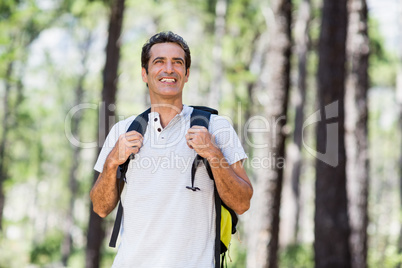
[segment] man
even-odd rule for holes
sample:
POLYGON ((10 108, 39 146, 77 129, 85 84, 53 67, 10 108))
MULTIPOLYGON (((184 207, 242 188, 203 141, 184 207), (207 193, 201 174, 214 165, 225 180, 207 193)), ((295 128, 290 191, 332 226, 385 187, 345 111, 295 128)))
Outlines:
POLYGON ((185 41, 179 36, 171 32, 163 32, 153 36, 142 48, 142 78, 149 88, 151 107, 147 129, 144 136, 135 131, 126 132, 135 116, 119 122, 111 130, 99 155, 95 168, 100 174, 90 194, 95 213, 105 218, 117 205, 119 198, 116 175, 117 168, 133 153, 136 157, 131 161, 127 173, 126 193, 122 201, 124 209, 121 242, 112 267, 137 267, 214 268, 215 213, 214 202, 214 183, 209 177, 203 165, 198 168, 195 177, 195 182, 200 190, 195 192, 186 188, 190 183, 192 162, 197 154, 207 159, 211 165, 217 189, 223 202, 237 213, 241 214, 248 210, 253 191, 251 184, 242 164, 243 160, 247 157, 234 130, 228 121, 219 116, 213 115, 208 128, 197 126, 190 127, 190 118, 193 108, 182 104, 183 88, 189 77, 191 61, 190 51, 185 41))

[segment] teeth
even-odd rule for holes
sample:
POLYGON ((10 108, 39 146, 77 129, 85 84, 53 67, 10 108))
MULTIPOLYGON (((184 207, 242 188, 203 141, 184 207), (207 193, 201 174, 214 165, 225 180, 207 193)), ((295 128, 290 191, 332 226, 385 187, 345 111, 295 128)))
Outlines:
POLYGON ((161 79, 161 82, 175 82, 175 79, 172 79, 165 78, 161 79))

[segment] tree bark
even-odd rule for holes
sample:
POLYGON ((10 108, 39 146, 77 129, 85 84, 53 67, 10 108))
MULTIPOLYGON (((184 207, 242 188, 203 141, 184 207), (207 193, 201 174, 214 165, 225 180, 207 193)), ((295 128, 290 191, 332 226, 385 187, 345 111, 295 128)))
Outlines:
POLYGON ((322 12, 322 20, 319 45, 318 86, 319 106, 322 120, 317 123, 317 149, 316 170, 315 227, 315 240, 314 244, 315 258, 315 264, 316 268, 351 267, 351 259, 349 245, 350 230, 347 209, 346 176, 346 158, 344 136, 344 108, 345 74, 347 19, 347 0, 334 1, 330 0, 324 0, 322 12))
POLYGON ((276 0, 271 2, 271 6, 274 14, 275 20, 270 37, 266 59, 264 68, 259 79, 265 89, 264 95, 270 96, 263 105, 264 120, 266 118, 269 127, 262 137, 263 147, 255 148, 255 158, 260 159, 261 167, 256 170, 257 181, 255 187, 256 207, 254 210, 258 213, 254 232, 258 234, 256 240, 249 243, 255 243, 257 251, 252 253, 247 259, 247 265, 250 267, 267 267, 274 268, 278 267, 278 257, 279 217, 283 175, 283 164, 285 153, 285 134, 284 127, 286 123, 287 106, 290 81, 290 70, 291 38, 290 34, 292 5, 290 0, 276 0), (264 161, 270 163, 268 167, 262 166, 264 161))
MULTIPOLYGON (((291 0, 276 0, 271 2, 276 24, 274 28, 271 37, 268 54, 269 59, 268 63, 270 67, 269 75, 270 86, 268 90, 271 99, 270 103, 266 106, 266 113, 269 119, 275 119, 274 128, 271 134, 271 140, 269 144, 272 157, 279 159, 285 159, 285 143, 286 133, 284 129, 286 122, 289 90, 290 86, 290 67, 291 45, 291 20, 292 4, 291 0)), ((268 257, 266 267, 273 268, 278 267, 278 256, 280 213, 280 207, 284 167, 274 163, 267 177, 269 183, 268 194, 269 199, 268 204, 269 210, 268 214, 270 219, 268 226, 271 236, 268 245, 268 257)))
POLYGON ((297 99, 295 121, 295 127, 293 141, 297 149, 297 155, 291 175, 291 180, 292 188, 295 199, 296 210, 294 230, 294 237, 295 243, 298 239, 300 211, 300 178, 302 162, 301 152, 302 146, 302 128, 304 120, 304 109, 306 97, 307 77, 307 58, 310 45, 309 28, 311 17, 311 7, 310 0, 304 0, 300 6, 300 17, 296 29, 300 29, 300 33, 296 34, 296 46, 298 61, 298 72, 297 99))
MULTIPOLYGON (((98 155, 99 153, 107 134, 115 122, 115 104, 117 91, 118 73, 118 69, 120 57, 120 48, 121 42, 120 38, 122 27, 125 4, 125 0, 113 0, 112 2, 109 26, 109 33, 106 51, 106 61, 103 75, 102 104, 100 108, 100 114, 98 132, 98 155)), ((102 244, 105 234, 105 230, 103 225, 103 221, 93 210, 92 204, 91 203, 89 224, 87 236, 86 263, 86 268, 98 268, 100 263, 101 249, 102 244)), ((94 183, 98 176, 97 172, 94 172, 94 183)))
MULTIPOLYGON (((400 67, 399 68, 397 76, 397 83, 396 87, 397 95, 397 99, 399 111, 399 121, 398 119, 399 132, 402 133, 402 66, 398 66, 400 67)), ((402 209, 402 141, 401 143, 399 161, 399 190, 400 206, 401 211, 402 209)), ((400 230, 398 242, 398 253, 401 254, 402 252, 402 227, 401 225, 400 230)), ((397 267, 400 268, 402 267, 402 261, 399 261, 397 267)), ((402 65, 402 54, 401 52, 401 57, 400 64, 402 65)))
MULTIPOLYGON (((78 182, 77 179, 77 170, 78 170, 80 161, 79 160, 81 150, 80 146, 72 145, 73 152, 72 157, 72 164, 70 168, 69 175, 69 185, 70 196, 69 205, 65 221, 64 232, 64 239, 61 246, 62 260, 63 265, 67 267, 69 257, 70 257, 73 248, 73 244, 72 231, 74 224, 74 204, 77 199, 78 182)), ((84 83, 87 73, 87 60, 92 40, 91 34, 89 33, 85 41, 84 47, 82 53, 82 57, 81 64, 84 71, 83 72, 78 79, 77 85, 75 91, 75 97, 74 106, 79 105, 83 100, 84 87, 84 83)), ((82 114, 78 113, 72 120, 71 132, 75 137, 79 137, 79 130, 82 117, 82 114)))
POLYGON ((5 195, 3 186, 8 177, 8 172, 6 158, 6 150, 8 134, 11 124, 9 123, 10 119, 10 105, 9 98, 11 89, 11 85, 10 83, 14 65, 12 61, 7 64, 5 79, 5 92, 3 102, 3 112, 4 116, 2 119, 2 134, 0 142, 0 230, 4 229, 2 223, 3 219, 3 214, 5 203, 5 195))
POLYGON ((301 207, 300 196, 300 179, 302 163, 302 147, 303 123, 305 118, 304 113, 304 109, 306 101, 307 74, 307 59, 310 46, 309 27, 311 19, 311 5, 310 0, 304 0, 299 4, 298 18, 294 27, 295 45, 295 49, 298 60, 298 76, 297 85, 292 100, 296 109, 295 114, 293 140, 287 149, 287 163, 286 168, 289 170, 286 172, 285 186, 289 195, 289 202, 293 202, 289 206, 289 214, 286 220, 287 229, 281 231, 282 236, 292 244, 297 243, 299 234, 299 223, 301 207))
MULTIPOLYGON (((247 267, 262 267, 261 264, 266 262, 266 255, 267 234, 262 224, 268 221, 266 214, 266 203, 267 197, 264 191, 264 181, 255 175, 262 173, 261 169, 253 167, 250 171, 249 177, 253 178, 254 192, 249 212, 245 215, 247 238, 246 236, 247 248, 247 267)), ((262 81, 264 68, 266 65, 266 57, 268 45, 268 31, 266 31, 254 42, 255 48, 249 67, 250 72, 258 77, 257 81, 247 83, 248 99, 247 109, 245 110, 246 130, 252 127, 246 124, 253 120, 253 116, 258 116, 261 112, 261 105, 258 100, 258 96, 261 95, 262 91, 266 86, 262 81)), ((263 138, 263 142, 269 138, 261 137, 263 133, 257 134, 252 134, 250 138, 248 133, 244 132, 243 139, 244 148, 249 154, 250 159, 263 158, 267 151, 266 149, 260 149, 256 148, 255 144, 260 144, 258 141, 263 138)))
POLYGON ((213 65, 212 80, 210 85, 209 94, 209 98, 208 102, 211 107, 215 108, 219 108, 221 98, 222 86, 222 82, 224 75, 223 69, 222 54, 223 49, 222 40, 225 34, 225 26, 226 22, 225 20, 227 8, 227 0, 217 0, 215 10, 215 17, 214 44, 212 53, 213 59, 213 65))
POLYGON ((369 52, 367 5, 365 0, 349 0, 349 19, 347 49, 348 57, 350 68, 347 81, 345 100, 346 132, 347 172, 347 182, 349 214, 351 230, 350 241, 353 268, 363 268, 367 267, 367 242, 368 208, 369 170, 368 137, 368 130, 367 126, 368 114, 367 93, 369 86, 368 68, 369 52))
MULTIPOLYGON (((397 75, 396 88, 396 97, 399 110, 399 132, 402 133, 402 48, 399 52, 399 66, 397 75)), ((399 188, 400 208, 402 211, 402 142, 401 142, 399 162, 399 188)), ((401 225, 400 230, 398 242, 398 253, 401 254, 402 252, 402 227, 401 225)), ((402 3, 400 3, 400 9, 399 24, 399 29, 401 35, 402 33, 402 3)), ((402 260, 400 260, 397 266, 398 268, 402 268, 402 260)))

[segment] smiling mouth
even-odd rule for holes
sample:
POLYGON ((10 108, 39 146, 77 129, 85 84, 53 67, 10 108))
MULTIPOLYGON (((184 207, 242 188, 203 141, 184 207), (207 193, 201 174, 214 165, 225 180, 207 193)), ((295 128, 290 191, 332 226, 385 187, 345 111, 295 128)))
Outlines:
POLYGON ((175 83, 176 81, 176 79, 172 78, 163 78, 158 81, 160 81, 164 83, 175 83))

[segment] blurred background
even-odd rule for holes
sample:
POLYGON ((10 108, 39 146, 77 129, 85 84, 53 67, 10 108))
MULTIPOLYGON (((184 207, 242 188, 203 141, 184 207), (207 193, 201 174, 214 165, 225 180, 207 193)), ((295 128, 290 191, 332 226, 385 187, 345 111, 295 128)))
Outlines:
POLYGON ((250 210, 240 217, 238 232, 232 239, 227 267, 401 267, 402 261, 402 143, 402 2, 398 0, 211 0, 167 1, 109 0, 1 0, 0 8, 0 267, 110 267, 116 251, 107 246, 115 216, 101 219, 92 213, 89 192, 96 176, 93 167, 100 147, 110 127, 117 121, 142 112, 150 105, 147 89, 141 78, 141 47, 156 32, 170 30, 182 36, 189 44, 192 56, 190 78, 184 89, 184 103, 214 107, 233 124, 249 157, 245 165, 255 190, 250 210))

